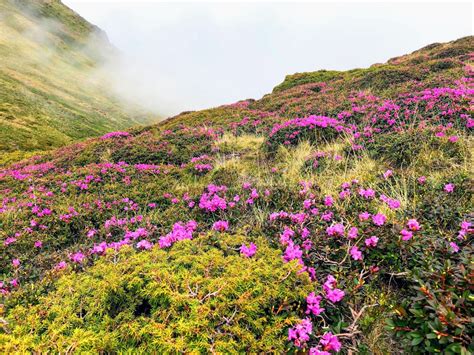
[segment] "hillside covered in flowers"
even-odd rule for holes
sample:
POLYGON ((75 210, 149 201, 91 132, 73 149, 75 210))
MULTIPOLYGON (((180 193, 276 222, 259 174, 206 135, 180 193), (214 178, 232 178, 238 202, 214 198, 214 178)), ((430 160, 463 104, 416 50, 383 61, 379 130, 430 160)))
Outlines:
POLYGON ((448 43, 430 45, 413 53, 364 69, 293 74, 261 100, 247 100, 203 111, 184 113, 153 126, 127 131, 113 132, 2 168, 0 172, 0 348, 3 353, 38 352, 253 353, 431 353, 473 353, 473 158, 472 118, 474 37, 467 37, 448 43))

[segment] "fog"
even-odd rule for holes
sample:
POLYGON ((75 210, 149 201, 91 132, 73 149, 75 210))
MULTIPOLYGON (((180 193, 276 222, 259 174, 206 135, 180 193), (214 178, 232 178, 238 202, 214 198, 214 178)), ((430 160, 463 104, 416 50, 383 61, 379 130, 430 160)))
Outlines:
POLYGON ((110 74, 115 89, 128 99, 135 100, 154 112, 167 116, 184 111, 211 107, 248 98, 259 98, 283 80, 286 74, 323 69, 343 70, 369 66, 412 51, 431 43, 448 41, 472 34, 472 3, 299 3, 242 3, 238 4, 200 3, 126 2, 79 0, 62 1, 88 20, 106 31, 111 42, 120 50, 121 54, 109 62, 103 69, 110 74))

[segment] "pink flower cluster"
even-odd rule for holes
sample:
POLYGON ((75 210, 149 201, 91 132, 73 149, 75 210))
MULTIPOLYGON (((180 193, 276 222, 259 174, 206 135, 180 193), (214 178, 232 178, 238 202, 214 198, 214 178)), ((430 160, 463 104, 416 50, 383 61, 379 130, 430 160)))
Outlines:
POLYGON ((229 226, 229 222, 227 221, 219 220, 214 223, 212 227, 212 230, 221 232, 226 231, 228 230, 229 226))
POLYGON ((343 122, 337 119, 331 118, 324 116, 320 116, 312 115, 305 118, 298 118, 286 121, 282 124, 275 124, 271 131, 270 138, 282 129, 290 127, 298 128, 302 128, 302 127, 311 129, 320 128, 333 128, 338 131, 343 131, 345 128, 343 122))
POLYGON ((199 204, 199 208, 209 212, 214 212, 218 210, 225 210, 227 207, 227 202, 225 198, 218 195, 224 193, 228 190, 226 186, 217 186, 212 184, 207 186, 207 192, 203 193, 200 198, 199 204))
POLYGON ((250 243, 250 244, 248 247, 244 244, 241 245, 240 249, 240 253, 245 257, 249 258, 255 255, 257 250, 257 248, 255 244, 254 243, 250 243))
POLYGON ((112 138, 122 137, 126 137, 130 136, 130 133, 122 131, 118 131, 114 132, 110 132, 102 136, 101 137, 102 140, 104 140, 112 138))
POLYGON ((175 243, 175 242, 187 239, 193 239, 193 234, 197 227, 197 223, 192 220, 185 224, 182 222, 178 222, 174 224, 172 230, 167 235, 159 237, 159 244, 160 248, 165 248, 169 247, 175 243))
POLYGON ((288 340, 293 342, 295 346, 299 347, 303 347, 306 343, 306 342, 310 340, 310 334, 312 333, 313 327, 311 320, 309 318, 305 318, 292 328, 289 329, 288 336, 288 340))
POLYGON ((336 303, 342 300, 345 294, 345 292, 337 288, 336 287, 337 282, 333 275, 328 275, 326 281, 323 285, 323 290, 324 290, 326 294, 326 298, 330 300, 331 302, 336 303))

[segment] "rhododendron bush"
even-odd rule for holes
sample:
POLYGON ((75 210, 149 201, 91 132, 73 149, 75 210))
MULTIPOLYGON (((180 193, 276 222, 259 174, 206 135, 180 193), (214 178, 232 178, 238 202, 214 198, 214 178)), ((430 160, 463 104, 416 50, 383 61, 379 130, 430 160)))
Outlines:
MULTIPOLYGON (((291 76, 272 93, 259 100, 247 100, 209 110, 184 113, 154 126, 112 133, 0 168, 0 348, 5 352, 279 352, 325 354, 356 352, 369 353, 473 353, 473 201, 472 156, 473 140, 471 56, 464 52, 451 58, 453 66, 440 65, 442 51, 465 45, 465 39, 395 59, 389 65, 344 73, 332 72, 291 76)), ((472 50, 472 37, 467 46, 472 50)))

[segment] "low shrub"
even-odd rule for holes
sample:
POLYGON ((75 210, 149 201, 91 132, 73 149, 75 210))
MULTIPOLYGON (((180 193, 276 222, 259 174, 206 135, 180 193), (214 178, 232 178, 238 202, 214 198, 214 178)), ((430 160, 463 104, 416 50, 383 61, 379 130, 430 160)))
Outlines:
POLYGON ((240 244, 248 242, 239 235, 213 234, 178 243, 169 250, 154 248, 149 252, 138 253, 126 247, 117 253, 111 253, 83 273, 68 271, 54 283, 54 289, 42 297, 37 305, 32 306, 17 298, 9 301, 16 303, 0 335, 1 349, 5 352, 65 352, 69 351, 118 352, 136 351, 153 352, 284 352, 287 327, 295 320, 296 310, 311 288, 308 277, 296 273, 299 267, 293 263, 283 263, 279 251, 269 248, 261 237, 257 242, 258 250, 253 257, 247 258, 239 255, 240 244))

